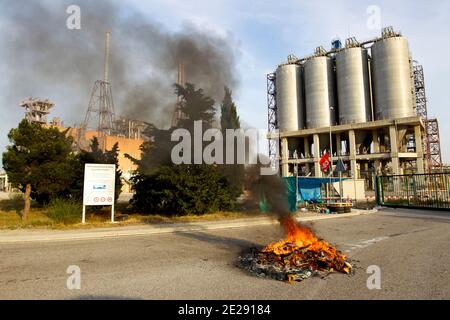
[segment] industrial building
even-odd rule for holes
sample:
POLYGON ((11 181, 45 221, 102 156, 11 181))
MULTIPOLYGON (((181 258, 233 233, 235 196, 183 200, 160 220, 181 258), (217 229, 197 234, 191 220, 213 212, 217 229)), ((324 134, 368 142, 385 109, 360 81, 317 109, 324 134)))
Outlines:
MULTIPOLYGON (((103 150, 111 150, 116 142, 119 146, 119 153, 118 157, 119 167, 122 172, 123 192, 127 193, 131 192, 131 184, 130 179, 137 167, 126 155, 127 154, 136 159, 140 159, 141 155, 140 147, 144 141, 142 132, 145 128, 145 124, 141 121, 122 118, 117 118, 113 123, 111 134, 103 134, 97 129, 89 129, 83 123, 79 126, 70 127, 65 125, 61 119, 55 117, 48 121, 47 119, 50 109, 56 105, 48 99, 44 100, 37 98, 30 98, 20 103, 25 110, 25 118, 29 121, 47 127, 52 127, 56 128, 62 132, 67 132, 68 136, 72 137, 74 142, 73 147, 74 152, 78 152, 81 150, 90 151, 90 143, 94 137, 98 138, 99 144, 103 150)), ((0 190, 5 189, 8 185, 7 176, 0 174, 0 190)))
POLYGON ((334 164, 341 158, 346 168, 345 176, 365 180, 366 189, 372 189, 373 175, 392 175, 431 172, 442 168, 440 149, 438 123, 436 119, 428 119, 423 68, 412 59, 407 39, 390 27, 383 29, 380 37, 359 43, 355 38, 346 39, 344 46, 340 40, 334 40, 330 51, 318 46, 313 55, 300 59, 290 54, 287 62, 279 65, 275 72, 268 75, 268 106, 270 155, 274 164, 280 166, 282 176, 287 177, 295 175, 317 177, 322 177, 319 161, 324 152, 331 154, 334 164))
MULTIPOLYGON (((94 82, 84 120, 80 125, 68 126, 59 118, 48 119, 51 110, 56 104, 48 99, 28 98, 21 102, 20 106, 25 109, 25 118, 30 122, 49 127, 57 128, 73 138, 73 151, 78 152, 82 150, 89 151, 92 138, 97 137, 101 150, 111 150, 117 142, 119 147, 118 163, 122 172, 123 192, 128 193, 132 192, 131 178, 134 174, 137 166, 127 155, 139 160, 141 156, 141 146, 146 140, 144 132, 147 127, 147 123, 141 120, 131 119, 117 115, 115 111, 112 86, 109 77, 109 64, 111 31, 105 32, 104 52, 104 70, 103 79, 94 82)), ((180 108, 180 98, 178 96, 172 118, 172 125, 176 126, 180 120, 185 117, 180 108)), ((178 68, 178 76, 177 83, 185 86, 185 77, 184 64, 180 62, 178 68)), ((0 175, 0 190, 5 189, 8 184, 7 175, 0 175)))
POLYGON ((89 151, 91 142, 94 137, 97 137, 100 147, 103 151, 112 149, 115 144, 118 143, 119 149, 118 162, 122 172, 123 192, 127 193, 131 192, 131 184, 130 179, 138 167, 125 155, 129 155, 136 159, 140 159, 141 155, 140 147, 144 141, 143 133, 147 125, 142 121, 118 117, 115 112, 112 91, 112 87, 109 78, 110 33, 109 31, 105 33, 104 60, 104 72, 103 79, 95 81, 84 120, 79 126, 68 127, 58 118, 54 118, 49 122, 47 119, 51 109, 55 107, 55 103, 47 99, 29 98, 21 102, 19 105, 25 109, 25 118, 30 122, 49 127, 54 127, 72 137, 74 142, 73 148, 76 153, 82 150, 89 151))

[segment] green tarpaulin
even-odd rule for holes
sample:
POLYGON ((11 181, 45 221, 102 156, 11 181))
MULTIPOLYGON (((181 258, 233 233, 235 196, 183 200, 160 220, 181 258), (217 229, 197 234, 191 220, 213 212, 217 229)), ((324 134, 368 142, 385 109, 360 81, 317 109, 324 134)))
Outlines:
MULTIPOLYGON (((296 212, 297 208, 296 189, 295 181, 295 177, 291 177, 289 178, 284 178, 284 180, 286 188, 286 198, 285 198, 287 202, 289 207, 289 211, 294 212, 296 212)), ((260 211, 264 213, 268 213, 270 210, 270 201, 267 200, 266 190, 262 187, 261 186, 260 193, 260 199, 259 203, 260 211)))
MULTIPOLYGON (((298 190, 296 184, 296 177, 288 177, 283 179, 286 187, 286 199, 290 212, 297 212, 297 203, 306 201, 316 203, 321 200, 321 186, 324 184, 340 182, 340 178, 310 178, 298 177, 298 190)), ((259 205, 261 212, 266 213, 270 212, 270 206, 264 188, 261 188, 260 193, 260 200, 259 205)), ((343 181, 349 179, 341 179, 343 181)))

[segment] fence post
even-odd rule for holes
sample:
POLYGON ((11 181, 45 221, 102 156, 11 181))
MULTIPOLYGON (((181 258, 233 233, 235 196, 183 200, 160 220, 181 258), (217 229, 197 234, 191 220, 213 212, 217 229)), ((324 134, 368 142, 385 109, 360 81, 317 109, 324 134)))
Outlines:
POLYGON ((409 188, 409 180, 408 176, 405 177, 406 181, 406 191, 408 207, 410 205, 410 201, 409 188))
POLYGON ((376 201, 378 206, 381 206, 381 190, 380 181, 381 177, 379 176, 375 176, 375 191, 376 201))

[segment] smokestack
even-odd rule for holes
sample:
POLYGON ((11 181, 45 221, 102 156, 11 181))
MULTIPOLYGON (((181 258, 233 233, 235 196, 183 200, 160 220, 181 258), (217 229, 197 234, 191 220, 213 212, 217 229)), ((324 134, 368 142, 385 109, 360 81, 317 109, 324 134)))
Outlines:
POLYGON ((185 84, 185 75, 184 64, 181 62, 179 62, 178 67, 178 83, 180 86, 184 86, 185 84))
MULTIPOLYGON (((177 84, 184 87, 185 85, 185 67, 183 63, 179 61, 178 66, 178 75, 177 84)), ((177 116, 176 116, 178 120, 181 115, 179 114, 180 110, 179 111, 177 107, 176 114, 177 112, 177 116)), ((179 103, 181 102, 181 98, 179 95, 177 98, 177 102, 179 103)))
POLYGON ((110 42, 110 36, 111 32, 109 31, 108 30, 105 34, 105 43, 104 70, 104 82, 108 83, 109 81, 109 60, 110 42))
MULTIPOLYGON (((183 118, 183 114, 179 104, 180 104, 181 100, 181 96, 177 96, 177 104, 174 112, 172 116, 172 127, 173 127, 177 126, 179 121, 183 118)), ((183 63, 179 61, 178 66, 178 75, 177 84, 184 87, 185 85, 185 68, 183 63)))

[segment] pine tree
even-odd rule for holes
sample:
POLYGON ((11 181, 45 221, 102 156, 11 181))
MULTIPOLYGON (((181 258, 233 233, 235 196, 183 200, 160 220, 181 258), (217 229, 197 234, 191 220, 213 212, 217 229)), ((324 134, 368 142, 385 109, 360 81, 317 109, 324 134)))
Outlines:
POLYGON ((141 159, 136 159, 127 154, 125 156, 138 166, 138 172, 142 174, 152 174, 159 166, 171 164, 171 151, 174 144, 171 140, 171 135, 174 129, 175 128, 165 129, 159 129, 153 124, 148 124, 146 129, 144 130, 143 135, 148 139, 140 146, 141 155, 141 159))
POLYGON ((232 98, 232 91, 227 87, 224 88, 225 94, 221 107, 221 126, 222 130, 231 129, 240 129, 240 120, 238 115, 236 106, 232 98))
MULTIPOLYGON (((225 94, 221 106, 221 124, 224 140, 224 150, 225 154, 227 149, 226 129, 240 129, 240 120, 237 112, 237 108, 232 98, 232 91, 227 87, 224 88, 225 94)), ((221 171, 228 181, 234 197, 236 198, 240 196, 243 190, 244 182, 245 166, 237 164, 237 147, 234 143, 234 154, 235 156, 233 164, 225 164, 221 166, 221 171)), ((226 153, 225 158, 226 160, 226 153)))
POLYGON ((194 121, 202 121, 202 127, 204 131, 211 127, 215 116, 214 100, 204 94, 203 89, 196 89, 193 84, 187 83, 184 87, 177 84, 174 85, 175 93, 180 99, 181 108, 184 118, 180 120, 176 128, 164 129, 160 129, 154 124, 150 123, 142 134, 147 137, 147 141, 142 144, 141 149, 141 159, 137 159, 127 154, 126 156, 138 166, 138 172, 141 174, 152 174, 158 167, 172 164, 171 157, 171 152, 173 148, 178 142, 171 142, 171 136, 174 130, 181 128, 188 130, 193 138, 194 121))
POLYGON ((181 103, 181 109, 186 118, 181 120, 179 124, 180 128, 192 129, 194 121, 202 121, 204 128, 211 128, 215 115, 214 100, 204 94, 203 89, 195 89, 194 84, 187 83, 184 87, 177 84, 175 86, 175 93, 182 98, 181 103))
POLYGON ((30 123, 25 119, 20 122, 17 128, 11 130, 8 135, 11 145, 7 147, 7 151, 3 153, 3 165, 13 186, 18 188, 25 193, 25 202, 22 219, 27 220, 30 208, 30 202, 32 195, 40 201, 47 201, 53 195, 63 193, 67 190, 67 186, 75 178, 72 166, 73 159, 71 155, 72 138, 66 136, 65 132, 61 132, 55 128, 45 128, 39 125, 30 123))

